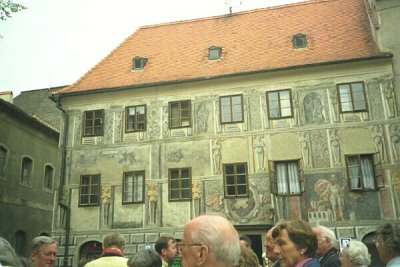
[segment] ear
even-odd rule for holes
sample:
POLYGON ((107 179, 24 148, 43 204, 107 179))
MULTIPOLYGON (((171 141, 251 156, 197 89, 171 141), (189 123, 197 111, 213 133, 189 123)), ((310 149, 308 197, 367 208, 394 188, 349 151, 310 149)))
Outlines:
POLYGON ((202 245, 202 247, 201 247, 199 252, 197 253, 199 253, 199 257, 197 261, 198 265, 199 266, 203 265, 207 260, 209 252, 209 250, 207 246, 202 245))
POLYGON ((163 248, 162 250, 161 248, 161 253, 164 257, 165 256, 169 253, 167 253, 167 249, 163 248))

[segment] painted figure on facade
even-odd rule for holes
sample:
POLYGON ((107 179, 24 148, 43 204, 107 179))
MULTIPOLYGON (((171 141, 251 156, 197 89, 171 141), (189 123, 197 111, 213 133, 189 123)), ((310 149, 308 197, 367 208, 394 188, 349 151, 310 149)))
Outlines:
POLYGON ((325 123, 324 108, 319 95, 315 93, 310 93, 305 96, 304 101, 304 105, 305 117, 306 123, 325 123))
POLYGON ((309 168, 310 166, 311 168, 311 157, 310 140, 310 136, 308 132, 305 132, 300 134, 300 145, 302 150, 302 154, 304 162, 305 167, 309 168))
POLYGON ((395 160, 398 160, 400 156, 400 125, 398 124, 394 124, 390 126, 390 132, 392 147, 393 155, 395 160))
POLYGON ((263 170, 264 168, 264 144, 261 137, 259 136, 258 136, 254 138, 254 148, 256 153, 258 170, 263 170))
POLYGON ((388 114, 389 119, 390 118, 394 117, 395 112, 394 93, 393 87, 391 82, 387 82, 384 86, 383 90, 385 98, 386 105, 388 114))
POLYGON ((219 139, 215 139, 217 140, 212 141, 212 150, 213 160, 214 172, 215 174, 219 174, 221 173, 220 169, 221 161, 221 140, 219 139))
POLYGON ((372 135, 376 149, 376 150, 379 154, 379 156, 382 162, 386 161, 385 160, 385 150, 383 126, 381 125, 376 125, 372 127, 372 135))
POLYGON ((332 88, 332 89, 329 93, 329 97, 331 101, 332 109, 332 115, 334 123, 339 121, 338 114, 338 98, 336 90, 336 88, 332 88))
POLYGON ((204 103, 201 103, 198 108, 197 113, 197 118, 196 116, 197 122, 197 128, 199 133, 203 132, 207 132, 208 126, 208 117, 209 113, 204 103))
POLYGON ((341 164, 340 150, 340 146, 339 137, 336 129, 332 129, 329 133, 330 137, 330 143, 332 152, 333 160, 334 165, 337 166, 341 164))
POLYGON ((149 220, 151 224, 155 224, 156 220, 156 209, 158 193, 157 192, 157 188, 155 183, 150 183, 148 186, 148 193, 147 193, 149 204, 149 210, 150 220, 149 220))
POLYGON ((334 221, 344 220, 343 211, 344 204, 343 199, 343 192, 341 187, 336 181, 337 179, 335 175, 332 175, 331 181, 324 179, 320 179, 315 183, 314 188, 315 192, 319 195, 320 199, 316 206, 318 212, 324 211, 331 215, 334 221))
POLYGON ((109 185, 103 185, 102 187, 101 202, 103 206, 103 216, 104 224, 106 224, 107 226, 109 219, 110 206, 111 198, 111 186, 109 185))

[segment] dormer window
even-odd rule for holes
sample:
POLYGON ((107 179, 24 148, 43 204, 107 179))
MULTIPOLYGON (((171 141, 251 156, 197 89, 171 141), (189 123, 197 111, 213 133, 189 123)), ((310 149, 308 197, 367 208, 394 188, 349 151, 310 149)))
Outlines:
POLYGON ((292 41, 294 50, 295 49, 302 48, 306 48, 307 46, 307 44, 306 35, 302 34, 296 34, 295 36, 294 34, 292 41))
POLYGON ((219 47, 213 46, 209 48, 209 57, 208 55, 209 60, 215 60, 220 59, 221 55, 221 53, 222 49, 219 47))
POLYGON ((139 57, 135 57, 133 60, 133 68, 131 69, 135 70, 139 70, 143 69, 148 59, 147 58, 139 57))

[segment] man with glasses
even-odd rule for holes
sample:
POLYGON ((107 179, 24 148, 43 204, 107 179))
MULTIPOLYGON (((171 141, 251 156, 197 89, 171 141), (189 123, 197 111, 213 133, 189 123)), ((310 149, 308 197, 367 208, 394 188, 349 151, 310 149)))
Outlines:
POLYGON ((319 258, 320 263, 321 267, 340 267, 339 256, 339 250, 333 246, 336 241, 336 237, 334 232, 330 229, 324 226, 320 225, 314 227, 313 230, 317 237, 318 245, 316 253, 319 258))
POLYGON ((230 222, 223 217, 215 215, 202 215, 191 220, 184 226, 184 230, 182 242, 177 246, 182 256, 182 267, 189 267, 200 266, 207 267, 230 267, 237 266, 239 262, 241 250, 238 233, 230 222))
POLYGON ((379 254, 380 260, 386 264, 386 267, 396 267, 400 266, 400 223, 394 223, 388 222, 383 225, 379 226, 376 232, 376 237, 374 241, 379 254))
POLYGON ((174 260, 177 255, 177 249, 176 245, 177 245, 176 241, 173 237, 169 236, 162 236, 156 241, 155 245, 155 249, 158 253, 160 256, 162 260, 162 267, 168 267, 174 260))

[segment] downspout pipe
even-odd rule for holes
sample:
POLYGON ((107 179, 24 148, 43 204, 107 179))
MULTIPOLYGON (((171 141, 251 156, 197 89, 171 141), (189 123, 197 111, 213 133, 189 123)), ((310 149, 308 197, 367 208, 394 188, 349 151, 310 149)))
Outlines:
POLYGON ((67 148, 66 150, 68 128, 69 124, 69 117, 66 111, 62 109, 59 95, 53 95, 49 97, 49 98, 56 103, 56 107, 62 112, 62 117, 64 124, 62 136, 61 155, 60 177, 58 201, 59 206, 64 209, 66 214, 65 219, 65 245, 63 261, 63 267, 68 267, 69 244, 70 230, 70 215, 71 211, 69 206, 70 204, 70 199, 67 204, 62 201, 62 194, 66 181, 66 176, 65 172, 66 168, 66 158, 67 148))

